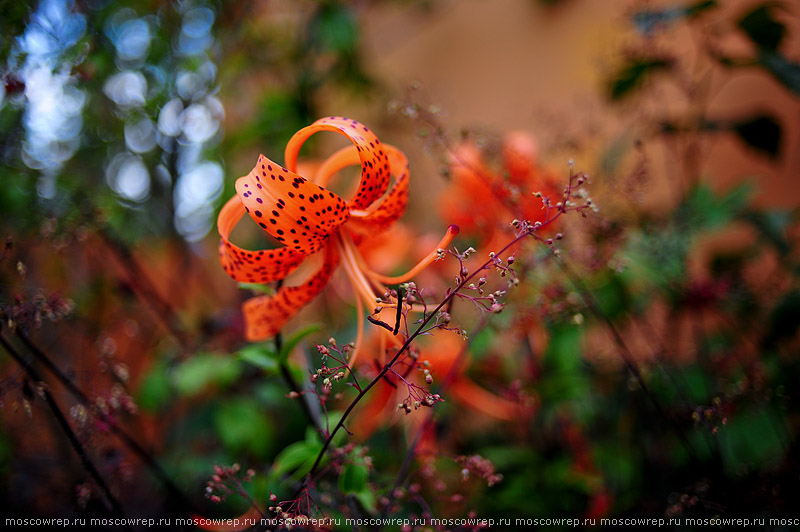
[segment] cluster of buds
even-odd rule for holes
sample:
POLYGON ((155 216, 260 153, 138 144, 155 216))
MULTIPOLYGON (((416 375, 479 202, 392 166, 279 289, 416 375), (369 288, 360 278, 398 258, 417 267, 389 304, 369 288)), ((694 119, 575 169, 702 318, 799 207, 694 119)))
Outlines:
POLYGON ((410 414, 413 410, 417 410, 423 407, 431 407, 437 403, 445 400, 438 394, 433 394, 426 392, 424 396, 418 399, 412 396, 410 396, 397 405, 397 409, 404 411, 405 414, 410 414))
POLYGON ((121 384, 117 383, 112 386, 109 398, 109 405, 116 411, 123 411, 131 414, 135 414, 138 412, 138 408, 133 398, 121 384))
POLYGON ((691 416, 695 425, 704 424, 715 435, 718 431, 720 425, 725 426, 727 423, 727 419, 723 405, 720 397, 715 397, 712 401, 712 405, 707 407, 700 406, 694 409, 691 416))
POLYGON ((505 296, 507 292, 504 290, 498 290, 486 296, 491 300, 491 301, 493 305, 497 305, 500 304, 499 298, 501 298, 505 296))
POLYGON ((256 472, 252 469, 248 469, 240 480, 239 475, 241 467, 237 462, 230 466, 214 465, 214 474, 206 485, 206 497, 213 502, 218 503, 224 501, 230 494, 237 494, 249 499, 242 482, 251 482, 256 472))
POLYGON ((31 299, 20 296, 14 296, 14 302, 8 305, 0 306, 0 316, 6 323, 10 330, 15 331, 18 326, 24 329, 35 329, 40 327, 43 319, 56 322, 68 315, 73 311, 75 304, 71 299, 61 297, 59 293, 53 293, 48 296, 41 292, 37 292, 31 299))
MULTIPOLYGON (((403 291, 406 303, 410 304, 419 303, 423 303, 421 292, 418 288, 415 282, 411 281, 400 285, 403 291)), ((396 294, 393 295, 396 297, 396 294)))
POLYGON ((702 502, 706 506, 711 506, 706 498, 711 487, 707 479, 701 479, 681 493, 675 492, 670 493, 667 498, 668 507, 665 511, 666 517, 672 517, 681 516, 690 511, 698 504, 702 502))
POLYGON ((459 456, 454 459, 462 468, 461 472, 462 480, 467 481, 472 474, 486 481, 487 485, 490 487, 500 482, 503 478, 501 474, 496 473, 494 464, 489 460, 479 455, 473 455, 469 456, 459 456))
POLYGON ((307 489, 304 489, 298 498, 294 500, 278 501, 277 497, 274 493, 270 492, 269 500, 272 505, 267 508, 273 514, 284 522, 280 528, 290 530, 297 528, 299 530, 308 530, 308 525, 311 521, 308 515, 302 513, 301 508, 308 508, 310 513, 312 506, 318 509, 316 505, 312 500, 307 489))
POLYGON ((482 294, 483 296, 483 286, 487 281, 485 277, 480 277, 477 286, 475 283, 471 283, 468 285, 468 289, 473 290, 477 290, 481 296, 482 294))
POLYGON ((106 431, 110 430, 109 424, 113 422, 116 414, 135 414, 139 411, 134 400, 120 384, 115 384, 112 388, 110 393, 97 396, 87 408, 82 405, 77 405, 69 409, 73 419, 80 428, 87 428, 87 423, 90 414, 95 415, 95 428, 101 431, 106 431))
MULTIPOLYGON (((322 367, 318 369, 315 373, 311 375, 310 379, 312 383, 317 383, 321 377, 322 380, 323 388, 328 392, 332 387, 334 382, 337 382, 345 378, 346 375, 342 368, 329 368, 323 365, 322 367)), ((295 398, 299 396, 296 391, 289 395, 291 398, 295 398)))

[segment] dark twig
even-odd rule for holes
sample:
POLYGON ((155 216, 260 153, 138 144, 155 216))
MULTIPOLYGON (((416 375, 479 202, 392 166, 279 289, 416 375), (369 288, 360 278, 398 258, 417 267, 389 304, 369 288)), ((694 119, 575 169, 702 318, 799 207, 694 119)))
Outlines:
POLYGON ((370 315, 368 315, 367 318, 368 321, 373 324, 381 327, 395 334, 394 331, 393 327, 387 323, 381 320, 377 319, 370 315))
POLYGON ((582 281, 569 267, 563 259, 556 257, 556 262, 559 267, 577 288, 587 308, 598 318, 605 323, 619 349, 619 354, 627 369, 634 378, 657 412, 667 423, 681 442, 692 461, 697 462, 697 458, 692 451, 692 447, 685 434, 678 425, 674 418, 669 416, 648 386, 627 345, 611 319, 601 308, 595 297, 582 281))
POLYGON ((18 330, 18 336, 26 347, 56 378, 68 391, 95 415, 100 418, 121 441, 127 447, 136 454, 175 499, 179 501, 188 510, 194 513, 198 513, 197 508, 177 487, 153 457, 131 436, 125 430, 119 426, 114 418, 107 415, 95 408, 88 396, 69 379, 50 359, 44 352, 40 349, 22 332, 18 330))
MULTIPOLYGON (((417 431, 412 442, 407 450, 392 487, 386 495, 387 501, 381 512, 381 518, 385 518, 394 500, 396 491, 405 481, 410 472, 411 464, 416 453, 416 449, 423 436, 433 423, 437 410, 432 409, 417 431)), ((440 382, 436 393, 443 395, 450 384, 458 373, 459 369, 469 350, 475 337, 488 325, 488 321, 484 317, 471 333, 468 341, 462 348, 448 372, 440 382)), ((383 527, 380 523, 375 532, 380 532, 383 527)), ((384 521, 380 518, 379 523, 384 521)))
MULTIPOLYGON (((398 360, 407 350, 412 342, 424 331, 426 327, 461 289, 469 284, 480 273, 494 263, 495 259, 491 257, 472 273, 461 280, 455 288, 448 293, 433 311, 429 313, 416 329, 405 341, 392 358, 370 382, 359 393, 347 407, 334 428, 326 439, 306 477, 306 484, 313 478, 333 439, 356 406, 369 391, 373 387, 389 372, 398 360)), ((500 256, 523 239, 533 234, 533 228, 526 228, 494 255, 500 256)), ((559 214, 548 222, 553 221, 559 214)))
MULTIPOLYGON (((296 381, 290 371, 288 366, 281 356, 281 362, 279 363, 280 373, 290 390, 298 395, 297 400, 300 402, 301 408, 311 424, 321 433, 324 433, 319 417, 313 413, 300 386, 296 381)), ((276 350, 279 354, 283 345, 282 335, 278 332, 274 339, 276 350)))
POLYGON ((135 293, 153 312, 158 320, 178 341, 184 351, 189 351, 190 339, 183 329, 179 326, 176 314, 172 305, 162 298, 126 244, 112 234, 107 227, 99 226, 97 232, 101 239, 120 265, 128 273, 128 282, 135 293))
MULTIPOLYGON (((39 388, 42 397, 52 412, 58 423, 84 467, 102 491, 114 514, 121 518, 125 515, 120 503, 111 492, 109 487, 89 457, 80 441, 70 426, 68 421, 59 407, 43 380, 35 369, 12 347, 4 337, 0 334, 0 343, 11 357, 17 362, 34 382, 43 384, 39 388)), ((126 524, 125 528, 129 529, 126 524)))
POLYGON ((394 328, 392 332, 395 336, 398 334, 401 322, 402 317, 403 303, 403 290, 401 286, 397 286, 397 301, 396 322, 394 328))

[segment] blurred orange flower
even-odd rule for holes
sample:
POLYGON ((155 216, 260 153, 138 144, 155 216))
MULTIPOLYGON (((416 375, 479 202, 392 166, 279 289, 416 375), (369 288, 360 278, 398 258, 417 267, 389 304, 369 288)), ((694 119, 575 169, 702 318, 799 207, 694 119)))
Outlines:
POLYGON ((559 201, 562 195, 554 174, 540 166, 538 158, 538 148, 533 137, 524 132, 510 132, 503 139, 501 156, 503 171, 499 174, 492 171, 475 145, 465 143, 457 147, 451 155, 450 168, 452 183, 439 200, 439 210, 443 218, 459 225, 466 233, 478 236, 484 242, 489 242, 515 218, 528 220, 532 223, 545 221, 549 214, 543 203, 543 198, 550 197, 554 205, 559 201))
MULTIPOLYGON (((221 236, 220 257, 224 270, 239 282, 262 283, 283 280, 311 255, 321 254, 324 260, 320 269, 301 285, 280 287, 275 294, 255 297, 243 303, 247 340, 254 341, 268 339, 277 333, 293 315, 312 300, 324 288, 337 265, 341 263, 358 296, 356 300, 359 319, 359 345, 363 328, 363 303, 374 307, 376 297, 388 291, 384 284, 400 283, 412 277, 438 256, 435 249, 405 276, 387 277, 369 270, 356 245, 366 237, 385 231, 405 213, 408 197, 409 175, 407 158, 398 148, 384 144, 366 127, 354 120, 338 117, 322 118, 297 132, 288 142, 285 152, 286 168, 261 155, 254 169, 236 181, 237 194, 226 203, 218 216, 218 228, 221 236), (336 152, 321 165, 312 180, 297 174, 298 153, 303 143, 312 135, 322 131, 332 131, 346 136, 353 144, 336 152), (277 249, 253 251, 242 249, 229 241, 232 230, 245 212, 266 232, 283 245, 277 249), (355 196, 348 201, 324 188, 330 178, 344 167, 356 164, 361 165, 361 179, 355 196)), ((437 248, 446 247, 459 230, 452 225, 437 248)))
MULTIPOLYGON (((467 376, 464 371, 468 364, 466 348, 467 344, 460 336, 448 331, 438 331, 428 338, 429 342, 421 349, 418 358, 422 365, 428 370, 437 382, 446 382, 443 392, 447 401, 452 401, 473 411, 501 421, 511 421, 523 415, 525 407, 517 401, 499 396, 478 385, 467 376), (462 367, 455 367, 458 363, 462 367)), ((393 418, 393 413, 402 412, 397 405, 405 400, 407 393, 406 386, 398 376, 389 374, 376 385, 367 401, 361 408, 352 421, 350 428, 362 437, 366 437, 393 418)), ((367 341, 382 344, 370 346, 368 352, 386 352, 386 340, 391 341, 391 335, 386 335, 384 329, 379 329, 376 335, 370 335, 367 341)), ((406 373, 405 378, 410 380, 415 378, 400 364, 397 369, 398 373, 406 373)), ((410 427, 416 426, 424 419, 415 415, 410 427)), ((430 434, 425 441, 429 443, 430 434)))

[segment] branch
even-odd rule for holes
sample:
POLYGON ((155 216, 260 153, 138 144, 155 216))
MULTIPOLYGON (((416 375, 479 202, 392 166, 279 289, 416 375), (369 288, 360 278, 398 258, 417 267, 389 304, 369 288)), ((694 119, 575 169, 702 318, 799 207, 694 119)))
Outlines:
POLYGON ((152 473, 175 499, 179 500, 184 507, 197 515, 198 511, 195 506, 175 485, 167 474, 150 454, 122 428, 118 425, 115 419, 94 408, 92 402, 85 393, 72 382, 50 359, 44 352, 40 349, 24 334, 18 330, 17 334, 23 343, 36 359, 40 361, 75 398, 103 421, 109 428, 122 442, 128 448, 142 460, 152 473))
POLYGON ((697 463, 697 459, 692 450, 691 445, 686 436, 672 417, 668 415, 647 385, 640 370, 634 361, 633 357, 622 336, 617 329, 610 317, 602 310, 593 294, 588 289, 582 281, 567 265, 563 259, 556 257, 556 262, 564 273, 577 288, 587 308, 598 318, 605 323, 619 349, 619 353, 627 369, 633 376, 660 416, 666 420, 670 427, 681 442, 690 458, 697 463))
MULTIPOLYGON (((521 232, 492 257, 486 261, 472 273, 461 280, 420 324, 417 328, 406 340, 394 356, 354 399, 344 412, 336 425, 327 438, 318 454, 312 467, 306 477, 304 486, 313 478, 333 438, 343 426, 345 421, 360 401, 392 368, 397 361, 415 339, 420 335, 431 320, 455 297, 456 293, 469 284, 479 273, 488 268, 494 263, 496 256, 500 256, 523 239, 533 234, 535 229, 531 227, 521 232)), ((563 213, 559 211, 552 219, 537 227, 537 229, 550 223, 563 213)))
MULTIPOLYGON (((76 454, 77 454, 83 466, 100 488, 116 516, 124 518, 125 514, 119 502, 115 497, 86 452, 63 413, 45 385, 40 387, 41 395, 49 407, 76 454)), ((12 347, 4 337, 0 334, 0 343, 8 353, 23 369, 32 380, 38 383, 45 383, 37 371, 12 347)))

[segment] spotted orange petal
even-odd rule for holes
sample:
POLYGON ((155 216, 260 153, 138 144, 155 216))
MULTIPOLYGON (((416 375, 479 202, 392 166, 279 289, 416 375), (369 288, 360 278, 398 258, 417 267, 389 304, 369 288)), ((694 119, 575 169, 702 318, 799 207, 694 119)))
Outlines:
POLYGON ((349 211, 343 199, 322 187, 308 181, 303 177, 278 165, 267 158, 261 155, 255 168, 246 176, 239 178, 236 182, 236 190, 250 216, 263 229, 289 248, 307 254, 313 253, 321 248, 331 233, 346 221, 349 215, 349 211))
POLYGON ((252 251, 243 249, 230 242, 229 237, 233 229, 246 211, 238 195, 232 197, 220 211, 217 223, 221 239, 219 251, 223 269, 234 279, 241 282, 264 283, 282 279, 298 267, 306 255, 296 250, 285 247, 269 250, 252 251))
POLYGON ((390 167, 389 157, 380 141, 371 130, 357 121, 340 117, 329 117, 318 120, 312 124, 300 130, 289 140, 285 152, 286 167, 292 170, 296 170, 297 160, 300 148, 309 137, 318 132, 325 131, 332 131, 343 135, 353 142, 359 155, 362 172, 361 181, 355 196, 348 204, 353 209, 365 209, 384 194, 390 181, 390 167))
POLYGON ((296 286, 289 286, 281 287, 274 296, 261 296, 253 298, 245 302, 242 307, 245 320, 245 336, 248 341, 258 341, 267 339, 275 335, 285 324, 292 317, 303 307, 319 294, 330 278, 339 260, 335 245, 325 246, 325 257, 324 262, 320 270, 304 283, 296 286))
POLYGON ((385 145, 389 158, 391 173, 396 176, 394 184, 387 194, 375 205, 369 209, 369 214, 364 218, 366 222, 384 228, 398 220, 405 212, 408 204, 409 180, 408 160, 402 152, 393 146, 385 145))
POLYGON ((389 158, 391 174, 395 177, 394 183, 389 191, 384 196, 374 203, 365 212, 353 211, 354 215, 347 227, 363 235, 375 234, 386 230, 404 214, 407 209, 410 178, 407 158, 401 151, 390 145, 384 145, 389 158))

